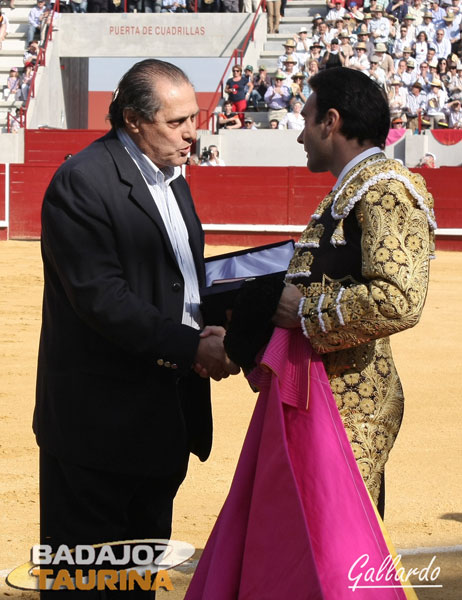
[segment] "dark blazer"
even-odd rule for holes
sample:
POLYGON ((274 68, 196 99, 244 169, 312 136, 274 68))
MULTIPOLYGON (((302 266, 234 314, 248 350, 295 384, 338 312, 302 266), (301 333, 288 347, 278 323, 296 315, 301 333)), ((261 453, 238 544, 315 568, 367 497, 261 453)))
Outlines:
MULTIPOLYGON (((121 473, 167 474, 181 468, 190 449, 204 461, 210 453, 212 433, 209 381, 199 378, 191 369, 199 342, 199 332, 182 324, 184 282, 160 214, 140 173, 114 133, 109 133, 61 165, 45 194, 42 212, 42 251, 45 279, 42 328, 38 363, 37 392, 34 428, 38 443, 43 449, 70 462, 121 473)), ((186 181, 180 176, 171 184, 187 227, 200 285, 204 282, 203 248, 204 237, 186 181)))

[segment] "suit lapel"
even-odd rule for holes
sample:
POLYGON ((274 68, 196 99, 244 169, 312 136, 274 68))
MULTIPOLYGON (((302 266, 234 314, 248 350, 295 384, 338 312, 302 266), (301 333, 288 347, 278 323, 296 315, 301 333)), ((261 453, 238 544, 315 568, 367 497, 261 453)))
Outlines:
MULTIPOLYGON (((131 186, 131 199, 152 219, 159 229, 163 237, 169 253, 173 261, 178 264, 166 229, 162 218, 147 186, 139 170, 120 142, 115 132, 111 131, 103 140, 115 163, 121 180, 131 186)), ((192 251, 200 286, 205 278, 204 272, 203 253, 203 237, 201 225, 194 208, 188 185, 182 176, 172 182, 171 186, 184 220, 188 232, 189 242, 192 251)))
POLYGON ((160 213, 144 180, 138 168, 120 142, 115 133, 111 131, 105 138, 105 145, 112 156, 117 168, 121 181, 131 186, 130 198, 152 219, 159 229, 161 233, 169 253, 176 264, 177 262, 172 245, 160 213))
POLYGON ((188 233, 188 238, 196 268, 197 275, 199 281, 199 285, 203 285, 205 277, 204 271, 203 248, 203 237, 202 228, 198 217, 195 211, 193 202, 188 185, 183 177, 179 177, 172 182, 171 186, 184 220, 188 233))

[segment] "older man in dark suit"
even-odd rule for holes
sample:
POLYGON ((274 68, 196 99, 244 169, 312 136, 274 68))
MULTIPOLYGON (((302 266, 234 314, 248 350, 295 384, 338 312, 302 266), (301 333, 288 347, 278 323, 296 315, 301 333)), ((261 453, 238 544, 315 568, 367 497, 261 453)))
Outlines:
MULTIPOLYGON (((204 280, 203 232, 180 166, 185 163, 195 136, 195 122, 198 108, 193 88, 183 71, 162 61, 146 60, 133 66, 121 80, 110 107, 111 132, 62 165, 46 192, 42 214, 42 248, 45 282, 34 429, 41 452, 41 543, 54 547, 149 538, 169 538, 173 498, 186 473, 190 451, 205 461, 209 454, 212 436, 209 382, 193 370, 220 379, 234 369, 224 354, 221 327, 202 329, 199 289, 204 280)), ((99 597, 96 592, 85 592, 86 598, 99 597)))

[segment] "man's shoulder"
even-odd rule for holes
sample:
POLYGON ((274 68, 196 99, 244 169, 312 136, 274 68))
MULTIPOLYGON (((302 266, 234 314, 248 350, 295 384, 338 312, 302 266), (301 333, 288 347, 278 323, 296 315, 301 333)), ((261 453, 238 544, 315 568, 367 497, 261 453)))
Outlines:
POLYGON ((357 165, 346 175, 344 183, 333 198, 333 212, 341 218, 345 218, 358 202, 374 198, 379 199, 385 194, 390 193, 403 198, 422 209, 426 213, 430 221, 434 222, 433 207, 434 203, 432 195, 428 192, 424 178, 419 174, 413 173, 398 160, 386 158, 384 154, 378 154, 368 158, 357 165))

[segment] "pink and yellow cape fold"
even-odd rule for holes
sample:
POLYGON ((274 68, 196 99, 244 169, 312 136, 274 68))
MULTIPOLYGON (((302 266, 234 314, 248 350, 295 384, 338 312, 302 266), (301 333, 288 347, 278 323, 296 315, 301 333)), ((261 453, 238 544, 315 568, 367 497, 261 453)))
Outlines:
POLYGON ((388 578, 375 583, 389 587, 366 589, 358 586, 373 584, 364 580, 367 569, 375 568, 375 574, 394 551, 387 546, 380 521, 360 474, 349 443, 321 360, 301 331, 276 328, 258 366, 248 378, 260 391, 229 493, 205 548, 184 600, 399 600, 417 598, 411 588, 405 588, 397 581, 395 567, 387 568, 388 578), (361 581, 355 580, 362 573, 361 581))

